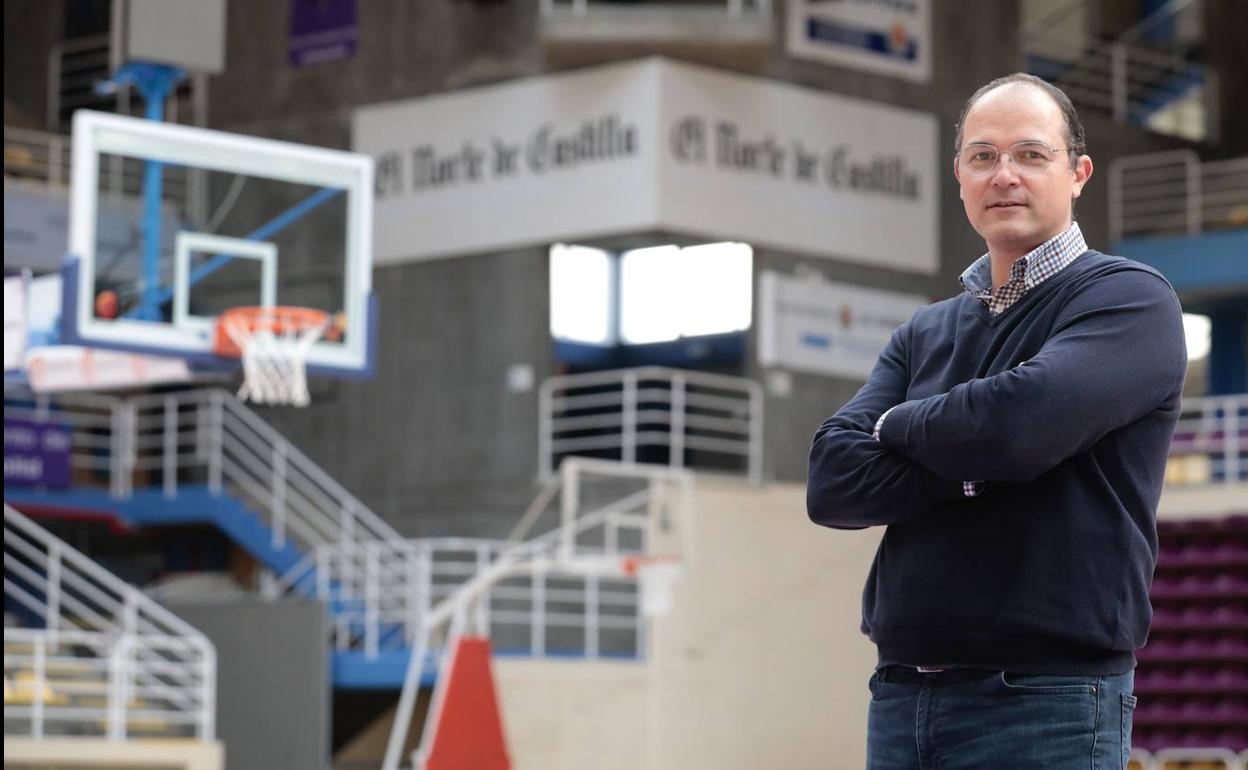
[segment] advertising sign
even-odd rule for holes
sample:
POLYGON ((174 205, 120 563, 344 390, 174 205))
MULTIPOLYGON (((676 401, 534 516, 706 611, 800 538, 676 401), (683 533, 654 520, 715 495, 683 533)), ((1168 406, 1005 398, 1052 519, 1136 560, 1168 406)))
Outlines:
POLYGON ((37 486, 60 488, 68 487, 70 483, 70 459, 71 433, 66 427, 51 423, 40 423, 5 417, 4 422, 4 485, 37 486))
POLYGON ((866 380, 894 330, 929 302, 920 296, 872 289, 846 284, 828 282, 816 277, 797 277, 764 270, 759 277, 759 361, 761 365, 851 379, 866 380))
POLYGON ((790 0, 788 8, 788 49, 791 56, 925 82, 931 79, 931 57, 930 0, 790 0))

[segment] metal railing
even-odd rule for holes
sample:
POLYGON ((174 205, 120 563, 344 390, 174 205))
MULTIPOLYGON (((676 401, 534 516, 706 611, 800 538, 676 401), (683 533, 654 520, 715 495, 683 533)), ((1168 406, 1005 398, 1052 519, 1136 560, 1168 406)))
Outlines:
POLYGON ((95 395, 32 396, 26 403, 6 399, 5 418, 63 425, 71 432, 70 464, 97 479, 118 501, 132 498, 135 488, 159 487, 167 498, 173 499, 185 485, 205 486, 215 495, 227 490, 244 501, 271 532, 271 545, 278 550, 290 544, 306 554, 319 544, 402 539, 398 533, 238 399, 222 389, 204 389, 121 399, 95 395))
MULTIPOLYGON (((662 500, 654 485, 673 471, 663 467, 625 466, 576 458, 566 462, 558 483, 548 484, 508 541, 459 539, 406 540, 228 392, 213 389, 123 398, 87 394, 6 402, 5 419, 62 426, 69 434, 71 469, 78 483, 99 484, 116 500, 132 499, 137 489, 156 489, 173 502, 186 487, 239 497, 269 530, 273 549, 292 547, 304 557, 264 591, 269 597, 292 591, 328 602, 334 648, 361 651, 373 659, 383 650, 405 649, 418 632, 428 610, 518 545, 543 553, 615 555, 638 552, 646 541, 645 511, 662 500), (521 543, 557 500, 556 525, 544 536, 521 543)), ((629 655, 641 646, 635 580, 608 581, 556 572, 509 581, 494 588, 483 615, 499 635, 539 655, 551 649, 547 636, 559 635, 564 650, 572 637, 585 655, 598 656, 605 632, 634 633, 633 642, 616 651, 629 655)))
POLYGON ((1155 131, 1199 139, 1207 135, 1208 117, 1204 102, 1211 102, 1215 88, 1214 73, 1192 60, 1186 46, 1178 41, 1167 45, 1148 40, 1160 28, 1171 25, 1183 28, 1200 28, 1201 3, 1191 0, 1170 0, 1117 38, 1105 43, 1084 41, 1077 35, 1073 39, 1064 17, 1085 12, 1082 2, 1060 7, 1023 31, 1023 47, 1029 54, 1059 62, 1060 69, 1045 74, 1077 103, 1110 113, 1117 122, 1143 125, 1155 131), (1162 107, 1185 112, 1165 124, 1150 120, 1162 107), (1199 89, 1206 89, 1202 99, 1189 98, 1199 89))
POLYGON ((214 647, 202 633, 7 505, 4 509, 4 589, 6 598, 39 623, 39 627, 4 627, 5 734, 35 737, 83 735, 122 739, 138 736, 194 737, 212 741, 215 729, 216 656, 214 647))
POLYGON ((623 7, 617 2, 595 2, 588 0, 540 0, 539 7, 542 16, 548 17, 558 13, 569 13, 575 16, 583 16, 593 13, 609 12, 617 16, 627 13, 650 12, 691 12, 704 14, 721 13, 730 18, 739 18, 748 14, 769 15, 771 10, 771 0, 706 0, 699 2, 687 0, 641 0, 623 7))
MULTIPOLYGON (((540 494, 538 511, 558 501, 557 525, 539 537, 521 541, 538 516, 529 517, 510 539, 431 538, 382 542, 321 545, 277 581, 268 596, 291 591, 311 592, 333 608, 332 639, 336 650, 361 650, 371 659, 381 652, 408 649, 435 607, 505 558, 547 565, 494 583, 475 605, 474 624, 502 643, 541 656, 553 650, 596 658, 605 653, 636 655, 645 646, 635 576, 614 577, 567 567, 574 564, 607 564, 633 554, 653 554, 664 540, 655 536, 657 508, 665 506, 670 528, 687 527, 692 515, 688 473, 665 468, 572 458, 562 464, 554 495, 540 494)), ((691 532, 670 530, 668 541, 680 545, 682 562, 687 563, 691 532)))
MULTIPOLYGON (((72 140, 67 136, 5 126, 3 172, 6 180, 18 180, 61 188, 68 188, 70 179, 72 140)), ((99 177, 99 191, 103 195, 141 200, 144 188, 145 162, 139 158, 108 155, 102 159, 99 177)), ((195 196, 194 174, 184 166, 165 164, 162 173, 162 199, 165 205, 174 207, 176 216, 185 220, 193 210, 192 200, 195 196)))
POLYGON ((1204 484, 1239 484, 1248 482, 1248 394, 1183 399, 1179 421, 1171 444, 1167 483, 1183 485, 1204 484))
MULTIPOLYGON (((489 636, 489 612, 482 610, 497 585, 518 575, 541 576, 553 571, 584 574, 597 580, 612 574, 608 565, 619 562, 623 553, 612 539, 612 529, 636 528, 641 540, 635 552, 667 551, 684 569, 689 566, 692 530, 692 475, 685 470, 638 466, 573 457, 562 464, 558 483, 561 496, 559 527, 534 540, 512 543, 492 562, 427 611, 413 645, 382 767, 386 770, 398 769, 412 718, 426 655, 441 634, 442 654, 437 658, 439 671, 447 671, 457 640, 471 632, 480 637, 489 636), (644 488, 592 511, 585 511, 581 501, 587 490, 586 481, 595 475, 614 480, 629 479, 644 481, 644 488), (584 542, 586 536, 599 531, 603 539, 584 542), (662 522, 679 522, 666 528, 662 522), (617 547, 601 547, 604 542, 617 547)), ((438 676, 412 761, 413 768, 424 768, 448 687, 447 677, 438 676)), ((512 537, 521 536, 537 520, 526 513, 512 537)), ((549 494, 540 494, 531 511, 551 502, 549 494)), ((638 618, 639 635, 645 624, 638 618)))
POLYGON ((1171 151, 1119 158, 1111 164, 1109 191, 1111 240, 1116 241, 1131 237, 1173 235, 1199 235, 1208 230, 1232 228, 1248 228, 1248 157, 1203 163, 1193 150, 1171 151))
POLYGON ((641 461, 665 464, 673 468, 741 472, 756 484, 762 477, 763 396, 761 387, 751 379, 658 367, 642 367, 549 378, 540 387, 539 410, 539 474, 549 480, 562 457, 573 455, 611 458, 627 463, 641 461))

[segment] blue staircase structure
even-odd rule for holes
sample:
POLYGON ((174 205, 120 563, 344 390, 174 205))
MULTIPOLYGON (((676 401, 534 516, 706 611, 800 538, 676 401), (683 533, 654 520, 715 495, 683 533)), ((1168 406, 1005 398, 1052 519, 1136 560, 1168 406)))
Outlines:
MULTIPOLYGON (((283 577, 302 564, 308 567, 294 575, 288 589, 293 595, 318 598, 318 579, 330 589, 327 604, 332 623, 350 638, 363 639, 364 600, 351 595, 334 577, 318 576, 315 564, 309 561, 313 547, 294 536, 275 537, 274 518, 254 502, 255 492, 246 493, 220 476, 207 481, 167 483, 130 488, 113 480, 109 487, 75 486, 60 489, 6 485, 5 502, 21 510, 56 509, 100 513, 132 527, 187 524, 212 525, 276 575, 283 577)), ((384 622, 378 627, 379 645, 371 654, 355 645, 333 651, 331 665, 333 686, 348 689, 400 689, 411 650, 403 639, 404 625, 384 622)), ((207 424, 218 426, 245 407, 223 392, 213 390, 211 399, 189 398, 191 409, 181 402, 173 411, 175 430, 187 431, 184 419, 202 420, 205 410, 198 408, 210 403, 217 408, 215 423, 210 419, 207 424)), ((247 410, 252 439, 259 432, 276 447, 284 439, 247 410)), ((143 437, 122 437, 120 443, 110 442, 112 454, 136 456, 134 447, 144 445, 143 437)), ((282 445, 283 462, 311 463, 292 447, 282 445)), ((209 456, 214 451, 228 452, 229 439, 218 436, 209 441, 209 456)), ((57 408, 51 412, 60 423, 73 425, 73 409, 57 408)), ((431 654, 426 662, 422 684, 432 685, 436 668, 431 654)), ((366 509, 351 497, 347 506, 357 515, 366 509)), ((186 476, 187 467, 179 466, 174 472, 186 476)), ((239 436, 245 434, 236 424, 234 430, 239 436)), ((11 413, 10 404, 6 403, 6 418, 11 413)), ((369 523, 374 532, 378 529, 375 522, 369 523)), ((118 399, 119 409, 127 408, 118 399)), ((219 458, 214 467, 223 467, 219 458)))
MULTIPOLYGON (((169 498, 161 488, 136 489, 128 500, 116 500, 104 489, 83 487, 55 490, 38 490, 18 487, 5 489, 5 502, 20 509, 47 508, 82 510, 104 513, 131 527, 188 524, 198 524, 214 526, 267 568, 279 575, 286 573, 302 561, 306 554, 289 542, 281 546, 274 545, 272 529, 242 501, 227 493, 214 493, 205 485, 180 485, 176 494, 169 498)), ((400 689, 411 649, 405 648, 380 650, 373 658, 361 650, 337 650, 330 661, 333 683, 336 688, 370 690, 400 689)), ((337 598, 328 602, 330 615, 345 614, 354 619, 362 615, 363 607, 361 600, 337 598)), ((291 584, 294 594, 310 598, 316 595, 316 572, 310 571, 291 584)), ((397 640, 403 629, 400 625, 390 624, 382 629, 383 642, 397 640)), ((430 655, 421 686, 433 686, 435 665, 430 655)), ((364 633, 356 620, 350 622, 354 633, 364 633)))

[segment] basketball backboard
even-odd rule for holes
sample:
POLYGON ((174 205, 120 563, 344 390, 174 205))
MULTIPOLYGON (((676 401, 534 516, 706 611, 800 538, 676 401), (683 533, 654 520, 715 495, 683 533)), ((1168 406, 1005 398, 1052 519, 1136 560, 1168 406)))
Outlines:
POLYGON ((376 307, 371 287, 373 170, 371 159, 364 155, 109 114, 80 111, 74 117, 68 260, 65 266, 60 342, 184 358, 195 367, 238 367, 238 360, 213 353, 217 318, 226 309, 242 306, 292 306, 324 311, 333 319, 332 327, 307 353, 308 372, 343 376, 371 373, 376 307), (118 244, 116 217, 127 216, 128 241, 118 244))

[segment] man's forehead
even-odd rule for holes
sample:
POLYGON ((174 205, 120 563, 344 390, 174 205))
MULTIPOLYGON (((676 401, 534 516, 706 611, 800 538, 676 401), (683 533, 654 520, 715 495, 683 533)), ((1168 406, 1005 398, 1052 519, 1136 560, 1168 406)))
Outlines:
POLYGON ((1064 119, 1056 102, 1042 90, 1024 83, 1012 83, 997 88, 983 95, 970 109, 964 123, 964 141, 968 143, 993 141, 1008 133, 1012 141, 1031 139, 1048 142, 1060 139, 1064 136, 1064 119))

